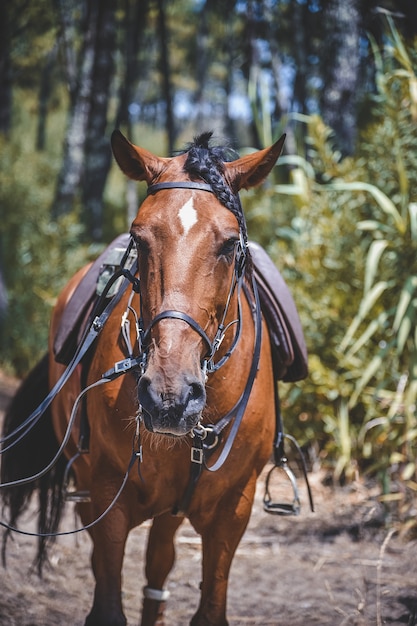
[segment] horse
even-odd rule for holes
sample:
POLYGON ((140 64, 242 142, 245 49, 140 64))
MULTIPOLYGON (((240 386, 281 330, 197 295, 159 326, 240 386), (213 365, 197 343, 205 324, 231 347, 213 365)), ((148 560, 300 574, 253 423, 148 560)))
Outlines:
MULTIPOLYGON (((50 528, 57 529, 62 502, 61 489, 68 458, 78 493, 88 494, 76 504, 82 525, 89 530, 93 546, 91 562, 95 580, 94 598, 85 626, 124 626, 121 571, 128 533, 146 520, 152 520, 147 543, 141 626, 163 625, 167 596, 166 581, 175 559, 174 537, 185 516, 202 540, 202 576, 200 602, 190 624, 194 626, 227 626, 226 610, 228 579, 232 561, 251 514, 257 478, 271 456, 275 427, 276 390, 268 329, 260 313, 244 216, 238 192, 258 185, 266 179, 282 151, 284 136, 270 147, 230 160, 224 148, 211 146, 211 133, 203 133, 183 152, 171 157, 160 157, 130 142, 116 129, 110 139, 115 160, 127 178, 148 183, 148 193, 132 223, 130 251, 136 252, 137 267, 122 273, 130 287, 120 291, 94 344, 84 359, 74 367, 60 392, 54 396, 25 446, 22 441, 3 456, 2 482, 37 471, 50 460, 47 441, 65 442, 65 458, 14 501, 14 488, 4 490, 15 523, 34 485, 42 487, 41 514, 46 520, 47 491, 52 512, 50 528), (89 450, 80 450, 80 437, 87 426, 89 450), (88 389, 81 403, 75 403, 83 389, 88 389), (83 409, 75 412, 74 403, 83 409)), ((48 354, 24 384, 8 412, 5 431, 10 432, 61 379, 66 367, 55 358, 54 342, 70 299, 88 272, 88 266, 73 277, 58 298, 52 316, 48 354)))

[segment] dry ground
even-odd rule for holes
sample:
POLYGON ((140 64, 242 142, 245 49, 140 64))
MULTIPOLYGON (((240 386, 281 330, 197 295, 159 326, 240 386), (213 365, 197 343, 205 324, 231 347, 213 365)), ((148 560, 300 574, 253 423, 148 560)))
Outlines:
MULTIPOLYGON (((230 625, 321 626, 406 624, 410 626, 417 624, 417 544, 404 542, 383 525, 381 511, 374 493, 359 483, 337 490, 323 486, 321 474, 310 476, 317 511, 313 514, 308 511, 307 500, 300 481, 303 505, 300 517, 281 518, 264 513, 262 507, 263 479, 260 484, 250 524, 235 557, 230 579, 228 614, 230 625)), ((35 539, 15 535, 9 546, 7 569, 1 569, 0 626, 81 626, 90 606, 93 588, 93 580, 89 564, 90 542, 86 533, 73 537, 59 538, 51 553, 51 563, 41 580, 30 569, 35 550, 35 539)), ((198 604, 200 573, 200 550, 199 539, 190 526, 184 523, 177 536, 177 560, 168 583, 171 596, 167 610, 167 625, 186 626, 198 604)), ((148 527, 143 526, 131 534, 128 542, 124 573, 124 603, 129 625, 137 624, 143 584, 143 555, 148 527)), ((0 374, 0 415, 15 387, 16 382, 0 374)), ((68 529, 78 523, 69 504, 64 525, 68 529)), ((28 528, 32 522, 29 518, 25 523, 28 528)))

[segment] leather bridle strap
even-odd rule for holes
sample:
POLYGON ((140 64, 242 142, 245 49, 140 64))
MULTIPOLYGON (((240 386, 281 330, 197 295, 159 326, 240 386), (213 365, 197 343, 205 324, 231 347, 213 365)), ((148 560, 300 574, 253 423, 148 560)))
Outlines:
POLYGON ((208 336, 200 325, 191 317, 187 314, 183 312, 175 310, 166 310, 156 315, 152 320, 144 335, 143 340, 144 345, 146 345, 149 339, 150 333, 153 327, 160 321, 164 319, 175 319, 180 320, 188 324, 191 328, 197 332, 208 346, 208 355, 213 351, 213 346, 208 336))
POLYGON ((214 191, 210 184, 191 181, 183 181, 179 182, 164 182, 158 183, 148 186, 147 195, 152 195, 157 192, 161 190, 170 189, 193 189, 201 191, 206 191, 214 194, 214 191))
POLYGON ((262 317, 258 290, 254 278, 252 286, 255 302, 255 336, 254 351, 251 366, 245 388, 239 401, 237 406, 233 409, 230 415, 230 419, 234 416, 233 424, 227 439, 217 461, 211 466, 206 465, 206 469, 212 472, 217 471, 225 462, 230 452, 244 415, 258 370, 260 358, 262 338, 262 317))

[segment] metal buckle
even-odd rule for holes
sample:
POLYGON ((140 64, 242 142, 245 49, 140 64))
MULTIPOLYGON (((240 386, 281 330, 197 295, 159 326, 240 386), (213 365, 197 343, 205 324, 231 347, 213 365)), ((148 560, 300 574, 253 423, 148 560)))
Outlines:
POLYGON ((203 448, 191 447, 191 461, 198 464, 202 465, 203 463, 203 448))

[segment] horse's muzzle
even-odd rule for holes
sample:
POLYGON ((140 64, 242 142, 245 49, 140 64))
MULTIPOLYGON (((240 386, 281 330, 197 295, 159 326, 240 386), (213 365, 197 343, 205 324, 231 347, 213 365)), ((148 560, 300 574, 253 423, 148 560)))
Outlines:
POLYGON ((169 435, 182 436, 188 433, 197 425, 206 402, 206 394, 204 385, 197 379, 185 380, 176 392, 164 390, 158 382, 143 374, 139 382, 138 389, 138 399, 142 408, 145 427, 150 431, 169 435))

